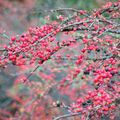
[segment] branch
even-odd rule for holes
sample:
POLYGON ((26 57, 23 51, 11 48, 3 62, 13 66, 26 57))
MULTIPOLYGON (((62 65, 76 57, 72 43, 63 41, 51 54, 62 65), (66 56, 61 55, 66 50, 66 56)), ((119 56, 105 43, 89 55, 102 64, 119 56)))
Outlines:
POLYGON ((8 50, 4 49, 0 49, 0 51, 1 51, 3 52, 8 50))
MULTIPOLYGON (((58 120, 62 118, 65 118, 74 116, 81 115, 81 112, 77 112, 79 113, 72 113, 60 116, 53 119, 54 120, 58 120)), ((101 106, 102 105, 97 105, 99 106, 95 106, 92 110, 89 111, 88 115, 86 120, 90 120, 88 119, 90 115, 90 112, 90 111, 95 110, 99 109, 101 106)))
POLYGON ((46 10, 38 9, 40 10, 34 10, 30 13, 28 14, 37 14, 48 13, 52 13, 64 11, 68 11, 75 12, 79 14, 80 14, 82 10, 84 13, 85 14, 81 14, 87 17, 89 17, 89 15, 83 10, 72 8, 57 8, 59 9, 46 10))
MULTIPOLYGON (((68 31, 67 32, 75 30, 73 29, 75 28, 70 26, 72 26, 79 24, 82 24, 82 22, 77 23, 71 24, 62 28, 62 32, 68 31), (70 28, 68 27, 72 27, 70 28)), ((106 31, 108 32, 118 34, 120 34, 120 29, 116 30, 109 29, 109 30, 106 31)), ((77 31, 81 30, 82 31, 88 30, 90 29, 83 27, 79 28, 76 28, 77 31)), ((97 30, 91 29, 90 28, 91 31, 95 31, 97 30)))
POLYGON ((37 65, 29 75, 28 75, 26 79, 24 79, 23 83, 26 83, 27 81, 32 75, 39 67, 39 65, 37 65))
POLYGON ((116 34, 120 34, 120 29, 116 30, 108 30, 108 32, 115 33, 116 34))
POLYGON ((80 112, 76 113, 72 113, 60 116, 53 119, 54 120, 58 120, 64 118, 75 116, 80 115, 82 113, 80 112))

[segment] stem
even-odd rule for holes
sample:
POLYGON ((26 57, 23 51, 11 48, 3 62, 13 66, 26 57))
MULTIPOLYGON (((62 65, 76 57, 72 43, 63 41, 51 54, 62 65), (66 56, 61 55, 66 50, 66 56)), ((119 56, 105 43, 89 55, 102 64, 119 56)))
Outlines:
POLYGON ((58 120, 64 118, 75 116, 80 115, 82 113, 80 112, 76 113, 73 113, 60 116, 53 119, 54 120, 58 120))

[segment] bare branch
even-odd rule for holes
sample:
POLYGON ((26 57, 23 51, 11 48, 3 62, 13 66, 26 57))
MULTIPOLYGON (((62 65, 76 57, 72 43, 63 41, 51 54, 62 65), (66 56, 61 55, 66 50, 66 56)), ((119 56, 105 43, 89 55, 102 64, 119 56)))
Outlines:
POLYGON ((60 116, 53 119, 54 120, 58 120, 64 118, 75 116, 81 115, 81 112, 77 112, 79 113, 72 113, 60 116))

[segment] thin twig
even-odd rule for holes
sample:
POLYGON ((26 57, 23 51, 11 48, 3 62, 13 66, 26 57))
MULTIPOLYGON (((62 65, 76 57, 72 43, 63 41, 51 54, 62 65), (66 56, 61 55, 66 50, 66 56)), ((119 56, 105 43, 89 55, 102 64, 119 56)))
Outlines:
POLYGON ((77 112, 79 113, 72 113, 60 116, 53 119, 54 120, 58 120, 64 118, 75 116, 77 116, 81 114, 81 112, 77 112))
POLYGON ((32 75, 39 67, 39 65, 37 65, 33 70, 27 77, 28 78, 24 79, 23 83, 26 83, 28 80, 32 75))
MULTIPOLYGON (((72 117, 73 116, 77 116, 83 114, 80 112, 76 113, 74 113, 66 114, 55 118, 52 120, 58 120, 62 118, 72 117)), ((96 110, 102 106, 100 105, 96 106, 91 110, 96 110)), ((90 114, 89 112, 88 116, 90 114)), ((85 119, 88 120, 90 119, 85 119)))

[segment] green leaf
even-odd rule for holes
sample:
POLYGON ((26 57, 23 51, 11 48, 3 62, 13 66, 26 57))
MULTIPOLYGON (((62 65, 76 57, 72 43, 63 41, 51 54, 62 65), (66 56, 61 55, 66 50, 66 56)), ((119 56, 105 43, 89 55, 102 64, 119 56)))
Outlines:
POLYGON ((43 69, 40 65, 38 69, 39 71, 43 71, 43 69))

